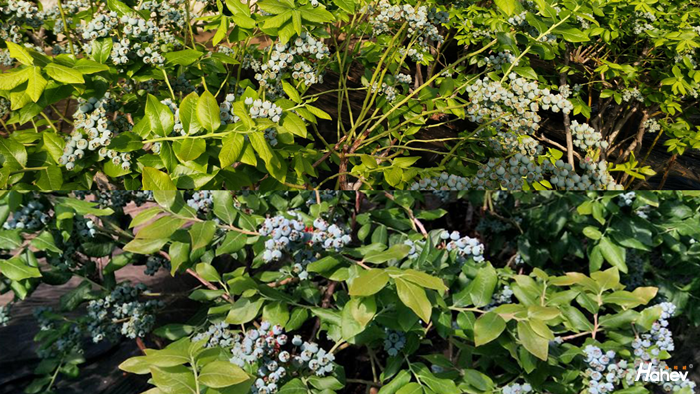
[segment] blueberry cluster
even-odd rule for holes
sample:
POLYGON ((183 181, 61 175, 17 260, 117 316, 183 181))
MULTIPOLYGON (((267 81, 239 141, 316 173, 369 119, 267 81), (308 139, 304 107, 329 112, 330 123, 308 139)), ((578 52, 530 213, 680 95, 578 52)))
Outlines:
POLYGON ((479 79, 466 89, 470 98, 470 104, 467 108, 467 114, 472 122, 481 123, 492 121, 492 125, 498 130, 504 129, 513 131, 518 134, 531 134, 538 130, 540 126, 541 118, 537 113, 540 109, 568 113, 573 109, 573 105, 560 94, 553 95, 548 89, 540 89, 535 81, 530 82, 514 73, 508 75, 510 81, 507 89, 500 84, 487 78, 479 79))
POLYGON ((435 10, 430 10, 425 6, 415 7, 409 4, 397 5, 393 5, 387 0, 381 0, 375 9, 372 5, 368 11, 374 15, 369 19, 375 36, 391 32, 393 26, 399 26, 404 23, 408 23, 408 33, 416 37, 420 45, 426 45, 431 41, 442 43, 445 38, 440 34, 436 24, 441 24, 446 22, 449 18, 449 14, 435 10))
POLYGON ((652 324, 650 332, 641 334, 631 343, 634 350, 634 355, 640 358, 644 361, 651 361, 653 365, 658 365, 659 362, 658 357, 661 351, 673 352, 675 349, 672 332, 667 328, 669 324, 668 320, 672 317, 677 307, 672 302, 663 302, 654 307, 661 308, 662 312, 660 318, 652 324))
POLYGON ((624 359, 616 363, 615 360, 616 353, 611 349, 604 353, 599 347, 592 345, 588 345, 583 349, 586 356, 585 361, 588 365, 586 371, 584 372, 588 379, 588 394, 603 394, 615 391, 615 385, 619 383, 625 376, 629 375, 628 364, 624 359))
POLYGON ((410 248, 409 253, 407 256, 408 259, 415 259, 419 257, 422 252, 424 247, 425 247, 425 240, 420 239, 422 240, 413 241, 413 240, 408 239, 404 241, 404 244, 409 246, 410 248))
POLYGON ((39 325, 41 331, 54 331, 55 335, 51 335, 48 344, 46 343, 37 348, 37 355, 41 358, 48 358, 55 357, 72 353, 82 353, 81 341, 84 332, 78 324, 66 323, 61 316, 54 313, 53 308, 49 307, 38 307, 33 309, 33 314, 39 325))
POLYGON ((94 40, 98 38, 107 37, 111 34, 112 30, 119 24, 118 14, 113 11, 110 12, 96 15, 83 29, 82 35, 84 40, 94 40))
POLYGON ((300 80, 307 86, 323 81, 322 76, 318 69, 317 61, 327 58, 330 49, 319 39, 306 32, 303 32, 289 44, 277 43, 266 48, 262 54, 266 61, 260 62, 251 55, 246 55, 242 65, 244 69, 251 69, 256 73, 255 78, 259 83, 261 87, 265 88, 267 97, 274 99, 284 95, 281 83, 283 76, 291 71, 292 78, 300 80))
POLYGON ((116 109, 116 104, 108 91, 102 98, 98 99, 94 97, 87 100, 78 97, 78 108, 73 115, 74 123, 74 131, 70 136, 66 136, 66 144, 63 154, 59 160, 60 164, 65 165, 67 170, 75 169, 75 162, 83 158, 86 152, 98 150, 99 157, 110 159, 115 164, 126 170, 131 168, 131 155, 127 153, 122 153, 106 148, 117 133, 117 123, 109 119, 108 114, 116 109))
POLYGON ((143 284, 132 286, 127 283, 121 283, 109 295, 101 299, 90 301, 87 308, 88 314, 88 330, 92 338, 93 342, 97 343, 103 340, 115 340, 122 336, 132 339, 141 338, 151 331, 155 323, 154 313, 164 306, 163 301, 151 300, 142 303, 138 298, 148 288, 143 284))
POLYGON ((17 229, 31 231, 35 231, 40 229, 50 221, 50 217, 44 205, 40 202, 36 200, 32 200, 16 211, 13 211, 11 216, 3 225, 4 229, 12 230, 17 229))
POLYGON ((488 67, 493 67, 497 68, 503 64, 512 64, 517 67, 518 63, 517 58, 508 50, 503 50, 505 51, 483 58, 488 67))
POLYGON ((405 347, 406 341, 406 335, 402 332, 396 331, 388 329, 385 329, 384 349, 389 356, 395 356, 405 347))
POLYGON ((607 171, 607 164, 604 160, 597 163, 592 161, 591 157, 587 157, 578 164, 585 170, 584 175, 579 175, 574 172, 572 166, 568 163, 558 160, 553 164, 549 161, 544 161, 542 166, 544 170, 553 173, 549 180, 552 186, 567 190, 598 190, 602 189, 617 190, 623 187, 617 184, 607 171))
POLYGON ((634 191, 630 191, 630 192, 623 193, 617 196, 617 202, 620 207, 630 206, 633 204, 636 197, 636 193, 634 191))
POLYGON ((476 228, 476 231, 482 234, 487 233, 500 233, 504 232, 508 230, 512 227, 509 223, 490 217, 483 217, 479 222, 476 228))
POLYGON ((532 391, 532 386, 528 383, 523 383, 522 385, 518 383, 512 383, 502 388, 502 394, 523 394, 528 393, 532 391))
MULTIPOLYGON (((173 6, 167 1, 153 1, 149 0, 141 3, 138 10, 147 10, 150 12, 150 16, 155 17, 159 26, 168 26, 181 29, 185 28, 186 24, 186 16, 184 10, 173 6)), ((179 5, 181 2, 177 0, 176 5, 179 5)))
POLYGON ((157 25, 151 20, 146 21, 135 14, 130 16, 125 15, 119 20, 122 24, 121 31, 124 33, 121 39, 114 42, 111 54, 112 61, 117 65, 125 65, 132 59, 139 58, 146 64, 161 66, 166 62, 160 51, 161 44, 173 43, 172 37, 168 34, 160 33, 157 25))
POLYGON ((385 82, 382 82, 380 86, 377 82, 372 83, 371 92, 374 93, 378 93, 379 96, 385 96, 386 100, 390 102, 395 101, 397 92, 393 86, 389 85, 385 82))
MULTIPOLYGON (((7 113, 9 113, 11 108, 10 101, 4 97, 0 97, 0 118, 4 117, 7 113)), ((1 64, 1 60, 0 58, 0 62, 1 64)))
POLYGON ((198 216, 205 216, 212 210, 213 206, 213 196, 211 191, 198 191, 192 193, 186 201, 187 205, 197 211, 198 216))
POLYGON ((250 107, 249 112, 252 118, 268 118, 276 123, 280 121, 280 119, 282 112, 282 108, 273 103, 269 101, 263 101, 259 99, 254 100, 248 96, 244 103, 250 107))
POLYGON ((440 235, 441 239, 447 241, 446 249, 449 251, 455 250, 457 252, 458 260, 462 262, 471 257, 476 262, 484 261, 483 251, 484 253, 484 245, 476 239, 467 236, 461 237, 458 231, 451 232, 444 230, 440 235))
POLYGON ((662 129, 661 128, 661 124, 655 119, 651 118, 645 121, 644 126, 645 131, 652 134, 657 132, 662 129))
POLYGON ((173 114, 173 122, 174 120, 173 132, 183 136, 187 134, 186 133, 182 124, 179 117, 179 109, 177 104, 170 98, 162 99, 161 103, 167 106, 173 114))
POLYGON ((573 142, 574 146, 585 152, 592 148, 598 148, 607 149, 609 145, 608 142, 603 140, 602 134, 586 123, 580 124, 575 119, 571 123, 570 128, 574 139, 573 142))
POLYGON ((223 321, 218 323, 215 323, 209 326, 207 330, 201 333, 196 334, 192 339, 193 342, 197 342, 206 338, 208 340, 204 347, 210 348, 219 346, 227 348, 233 346, 235 336, 229 329, 229 325, 223 321))
POLYGON ((653 25, 648 22, 656 22, 656 16, 649 12, 635 11, 635 19, 633 27, 633 31, 635 35, 639 35, 647 31, 650 31, 655 29, 653 25))
POLYGON ((339 250, 351 241, 351 236, 335 224, 330 224, 321 218, 314 220, 312 228, 307 228, 302 221, 300 215, 291 212, 292 220, 280 215, 265 220, 259 231, 260 235, 271 237, 265 243, 265 250, 263 254, 263 260, 267 262, 280 260, 285 252, 293 253, 307 246, 311 248, 322 248, 328 250, 339 250))
POLYGON ((0 306, 0 326, 6 327, 9 322, 11 315, 11 307, 9 303, 8 305, 0 306))
POLYGON ((496 189, 503 187, 508 190, 522 190, 524 185, 525 181, 532 182, 540 181, 544 179, 543 168, 527 156, 520 153, 517 153, 508 159, 504 158, 491 158, 477 170, 476 176, 471 180, 472 186, 480 190, 485 188, 490 189, 496 189))
POLYGON ((396 82, 404 84, 409 84, 412 82, 412 78, 411 75, 400 73, 395 76, 396 82))
POLYGON ((74 221, 75 230, 80 238, 85 239, 94 238, 97 233, 96 225, 92 219, 81 217, 76 217, 74 221))
POLYGON ((235 101, 235 95, 230 93, 225 96, 225 100, 220 103, 220 113, 221 123, 225 125, 226 124, 232 124, 237 122, 241 119, 233 113, 233 104, 235 101))
MULTIPOLYGON (((43 15, 36 6, 36 5, 30 2, 22 0, 9 0, 6 5, 1 10, 4 15, 3 21, 15 26, 18 28, 24 24, 36 29, 40 28, 43 23, 43 15)), ((16 43, 20 43, 20 39, 15 40, 11 40, 16 43)), ((12 34, 19 34, 18 30, 17 32, 12 34)))
POLYGON ((622 100, 625 102, 629 102, 633 100, 635 100, 639 102, 643 102, 644 98, 639 89, 635 87, 635 88, 626 89, 622 91, 622 100))
POLYGON ((408 50, 404 48, 399 48, 398 52, 401 57, 406 56, 410 57, 409 58, 415 62, 422 62, 424 57, 424 53, 414 48, 409 48, 408 50))
POLYGON ((492 298, 490 303, 484 307, 484 310, 489 311, 494 309, 498 306, 504 304, 508 304, 512 303, 512 297, 514 293, 511 288, 506 284, 502 289, 492 295, 492 298))
POLYGON ((311 373, 321 377, 333 371, 334 355, 323 350, 315 343, 302 341, 301 337, 296 336, 290 341, 283 328, 277 324, 273 326, 268 322, 263 321, 258 329, 248 330, 244 335, 236 334, 233 339, 231 363, 244 368, 245 364, 257 367, 257 377, 250 391, 255 394, 272 394, 277 393, 288 374, 294 371, 301 373, 311 373))
POLYGON ((512 16, 506 21, 510 24, 517 27, 524 27, 528 25, 527 21, 526 20, 527 11, 524 11, 520 13, 512 16))
POLYGON ((418 181, 413 183, 410 187, 411 190, 468 190, 469 183, 470 183, 468 179, 460 176, 444 172, 439 175, 440 176, 423 178, 418 181))
POLYGON ((151 276, 155 275, 161 268, 165 269, 166 271, 170 271, 171 267, 169 260, 161 256, 157 256, 153 255, 148 257, 146 265, 145 274, 151 276))

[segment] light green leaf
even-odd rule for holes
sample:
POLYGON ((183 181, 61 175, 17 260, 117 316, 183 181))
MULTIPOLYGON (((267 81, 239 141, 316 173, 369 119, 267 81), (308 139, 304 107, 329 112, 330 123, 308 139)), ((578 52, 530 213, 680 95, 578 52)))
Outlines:
POLYGON ((41 277, 41 273, 38 268, 29 266, 19 258, 16 257, 8 260, 0 260, 0 274, 11 280, 18 281, 30 278, 37 278, 41 277))
POLYGON ((199 122, 207 131, 212 132, 216 131, 221 126, 220 115, 220 110, 216 100, 212 94, 207 91, 205 91, 199 99, 197 103, 197 118, 199 122))
POLYGON ((61 82, 68 84, 80 84, 85 82, 85 81, 80 71, 55 63, 49 63, 44 69, 49 76, 55 80, 61 82))
POLYGON ((178 190, 168 175, 154 168, 150 167, 144 167, 142 175, 143 190, 178 190))
POLYGON ((249 376, 239 367, 227 361, 215 360, 205 365, 200 372, 199 378, 200 382, 211 388, 219 388, 226 387, 243 382, 249 379, 249 376))
POLYGON ((530 323, 525 321, 518 321, 517 325, 518 337, 519 341, 528 351, 541 360, 546 361, 548 356, 548 351, 549 341, 535 332, 530 325, 530 323))
POLYGON ((481 346, 494 340, 506 329, 506 323, 496 312, 489 312, 480 316, 476 321, 474 326, 475 342, 475 346, 481 346))
POLYGON ((37 102, 41 96, 48 82, 43 77, 41 73, 41 68, 34 66, 31 67, 32 70, 28 79, 28 83, 26 91, 27 95, 31 98, 33 102, 37 102))
POLYGON ((389 280, 389 275, 384 270, 378 269, 372 269, 361 272, 358 277, 354 279, 352 283, 349 287, 349 294, 352 296, 370 296, 380 291, 385 287, 389 280))
POLYGON ((429 322, 432 311, 432 305, 427 297, 424 289, 412 283, 397 277, 395 281, 399 297, 404 304, 412 310, 425 322, 429 322))

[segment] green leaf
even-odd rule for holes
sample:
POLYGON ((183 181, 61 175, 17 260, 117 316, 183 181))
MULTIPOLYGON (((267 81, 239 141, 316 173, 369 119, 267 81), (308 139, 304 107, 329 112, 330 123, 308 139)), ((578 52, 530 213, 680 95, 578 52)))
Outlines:
POLYGON ((91 57, 96 61, 103 64, 109 60, 113 45, 112 38, 110 37, 105 37, 105 38, 93 40, 92 45, 91 57))
POLYGON ((370 296, 380 291, 385 287, 389 280, 389 275, 384 270, 378 269, 365 270, 356 278, 352 282, 349 287, 349 294, 352 296, 370 296))
POLYGON ((186 223, 185 219, 177 218, 173 216, 164 216, 151 223, 139 229, 139 230, 136 234, 136 238, 143 239, 151 239, 168 238, 177 231, 180 227, 186 223))
POLYGON ((38 171, 39 176, 36 182, 36 186, 37 186, 42 190, 60 190, 63 184, 63 174, 60 168, 56 166, 48 166, 38 171))
POLYGON ((38 236, 31 241, 31 245, 37 249, 43 251, 52 251, 56 253, 62 253, 61 249, 56 246, 55 241, 53 236, 50 232, 46 231, 42 231, 38 236))
POLYGON ((148 255, 155 253, 161 250, 163 246, 167 243, 168 239, 140 239, 138 238, 131 241, 124 246, 124 250, 130 252, 141 254, 148 255))
POLYGON ((179 108, 179 118, 183 127, 183 131, 187 134, 194 134, 201 130, 201 126, 197 117, 197 104, 199 100, 199 96, 196 92, 192 92, 183 99, 179 108))
POLYGON ((545 338, 537 334, 531 327, 529 322, 523 321, 518 321, 517 325, 518 337, 519 341, 525 348, 527 350, 536 357, 546 362, 548 355, 548 351, 549 341, 545 338))
POLYGON ((160 102, 155 96, 148 94, 145 110, 145 114, 149 121, 152 132, 159 136, 166 136, 172 132, 174 124, 174 119, 172 111, 165 105, 160 102))
POLYGON ((494 268, 489 264, 479 270, 473 282, 469 286, 472 301, 476 307, 481 307, 489 304, 498 280, 497 274, 494 268))
POLYGON ((178 190, 168 175, 154 168, 150 167, 144 167, 142 175, 143 190, 178 190))
POLYGON ((233 306, 229 312, 225 321, 230 324, 244 324, 254 319, 262 306, 264 300, 261 298, 253 301, 249 298, 239 298, 233 305, 233 306))
POLYGON ((8 260, 0 260, 0 274, 11 280, 18 281, 30 278, 37 278, 41 277, 41 273, 38 268, 29 266, 19 258, 16 257, 8 260))
POLYGON ((405 258, 410 251, 410 246, 403 244, 396 244, 389 248, 388 250, 380 252, 373 252, 367 253, 364 258, 364 262, 379 264, 384 263, 390 260, 395 259, 399 260, 405 258))
POLYGON ((216 131, 221 126, 220 115, 220 110, 216 100, 212 94, 207 91, 205 91, 199 99, 197 103, 197 118, 199 122, 207 131, 212 132, 216 131))
POLYGON ((27 50, 23 47, 11 41, 5 41, 11 57, 17 59, 21 64, 25 65, 30 66, 34 64, 34 59, 27 50))
POLYGON ((25 168, 27 161, 27 153, 25 147, 21 144, 12 139, 6 138, 0 138, 0 153, 4 158, 3 166, 11 168, 25 168))
POLYGON ((299 92, 288 82, 283 80, 282 84, 284 92, 286 93, 289 98, 297 104, 301 102, 301 98, 299 92))
POLYGON ((253 148, 263 160, 267 164, 269 164, 273 157, 273 153, 270 149, 269 145, 262 132, 253 132, 248 134, 249 140, 253 148))
POLYGON ((407 384, 401 388, 397 391, 396 390, 396 394, 421 394, 423 393, 423 389, 421 385, 417 383, 413 382, 407 384))
POLYGON ((185 49, 185 50, 170 52, 165 52, 164 56, 168 64, 174 64, 182 66, 189 66, 202 56, 203 54, 202 52, 192 49, 185 49))
POLYGON ((590 226, 588 226, 583 229, 583 234, 587 237, 594 240, 598 240, 602 238, 602 234, 596 227, 590 226))
POLYGON ((0 74, 0 90, 11 90, 28 80, 29 77, 32 72, 32 68, 28 67, 18 71, 14 71, 0 74))
POLYGON ((196 391, 196 384, 194 375, 191 369, 182 365, 178 366, 170 367, 161 367, 151 366, 150 369, 153 380, 160 390, 169 394, 194 394, 196 391))
POLYGON ((245 141, 243 134, 233 133, 224 138, 222 142, 222 148, 219 154, 219 158, 222 168, 230 166, 239 160, 242 153, 245 141))
POLYGON ((220 282, 221 278, 218 272, 211 264, 202 262, 196 265, 195 270, 198 275, 204 279, 211 282, 220 282))
POLYGON ((285 129, 294 134, 303 138, 307 138, 307 130, 306 125, 302 119, 297 115, 290 112, 286 112, 284 117, 282 121, 282 125, 285 129))
POLYGON ((407 269, 399 275, 401 278, 409 281, 420 286, 440 291, 444 291, 448 288, 444 284, 442 279, 432 276, 423 272, 411 269, 407 269))
POLYGON ((277 15, 291 10, 291 9, 288 5, 276 0, 261 0, 256 3, 262 10, 271 14, 277 15))
POLYGON ((227 361, 215 360, 204 366, 200 372, 199 377, 199 381, 209 387, 214 388, 219 388, 226 387, 243 382, 249 379, 249 376, 239 367, 227 361))
POLYGON ((206 148, 206 143, 204 139, 196 138, 189 138, 182 140, 178 140, 174 142, 173 146, 175 154, 182 162, 187 162, 195 160, 199 157, 205 152, 206 148))
POLYGON ((516 0, 495 0, 495 3, 498 7, 500 9, 508 16, 512 16, 515 12, 517 8, 517 4, 516 0))
POLYGON ((54 63, 49 63, 44 69, 49 76, 55 80, 61 82, 68 84, 80 84, 85 82, 84 78, 80 72, 71 68, 54 63))
POLYGON ((41 68, 34 66, 31 67, 32 71, 28 79, 28 83, 26 91, 27 95, 31 98, 33 102, 37 102, 41 96, 47 84, 46 78, 45 80, 41 73, 41 68))
POLYGON ((617 267, 622 273, 627 273, 628 271, 625 260, 625 249, 622 247, 616 244, 607 237, 602 237, 600 240, 598 245, 603 256, 613 267, 617 267))
POLYGON ((477 346, 481 346, 494 340, 506 329, 506 323, 496 312, 489 312, 480 316, 476 321, 474 326, 475 344, 477 346))
POLYGON ((78 60, 72 68, 78 71, 83 75, 88 74, 92 74, 100 72, 109 70, 109 66, 87 59, 83 58, 78 60))
POLYGON ((432 306, 426 295, 425 290, 414 284, 400 278, 396 278, 395 281, 399 297, 404 304, 412 310, 425 322, 429 322, 432 311, 432 306))
POLYGON ((226 254, 234 253, 240 250, 245 246, 247 238, 245 234, 238 232, 233 231, 229 231, 226 235, 224 239, 219 246, 216 251, 217 256, 221 255, 226 254))
POLYGON ((191 238, 192 244, 192 251, 199 248, 206 247, 212 240, 216 231, 216 224, 212 221, 207 221, 205 222, 199 222, 194 224, 190 227, 189 232, 191 238))
POLYGON ((333 0, 333 3, 340 8, 345 11, 351 14, 355 13, 355 1, 351 0, 333 0))

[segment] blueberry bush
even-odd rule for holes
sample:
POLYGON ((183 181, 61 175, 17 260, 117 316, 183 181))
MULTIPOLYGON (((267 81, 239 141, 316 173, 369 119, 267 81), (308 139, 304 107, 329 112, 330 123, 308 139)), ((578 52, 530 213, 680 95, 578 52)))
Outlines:
POLYGON ((677 156, 700 147, 698 116, 700 9, 696 1, 506 0, 483 1, 399 0, 110 0, 106 1, 58 0, 52 5, 22 0, 1 0, 0 9, 0 123, 2 129, 0 186, 7 189, 80 190, 255 189, 424 189, 441 185, 451 189, 568 190, 626 189, 661 170, 667 173, 677 156), (665 149, 673 156, 653 169, 648 160, 651 151, 665 149))
POLYGON ((144 191, 45 193, 8 191, 0 198, 1 243, 0 292, 13 292, 14 300, 0 309, 0 324, 13 324, 12 311, 41 286, 60 285, 77 278, 56 308, 42 306, 33 311, 40 329, 35 338, 41 363, 26 393, 52 392, 81 374, 86 343, 138 341, 142 351, 120 362, 123 373, 141 375, 152 387, 147 394, 286 393, 481 393, 642 394, 651 392, 694 393, 695 381, 647 383, 633 379, 639 364, 649 362, 657 368, 691 362, 696 355, 683 355, 683 342, 695 345, 700 319, 700 192, 494 192, 404 191, 386 192, 298 191, 261 193, 144 191), (120 269, 142 266, 145 278, 161 270, 162 280, 187 279, 171 294, 153 292, 142 283, 118 280, 120 269))

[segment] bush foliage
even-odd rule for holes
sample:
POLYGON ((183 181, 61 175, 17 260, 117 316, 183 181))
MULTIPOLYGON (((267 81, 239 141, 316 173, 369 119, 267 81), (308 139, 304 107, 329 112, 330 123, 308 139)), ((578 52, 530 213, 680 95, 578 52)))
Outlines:
MULTIPOLYGON (((700 195, 689 192, 572 193, 544 192, 282 192, 256 193, 156 191, 152 192, 70 193, 4 192, 0 201, 1 244, 0 292, 12 292, 18 304, 39 287, 60 285, 79 277, 79 285, 60 298, 60 307, 34 310, 42 329, 35 338, 42 361, 28 393, 49 391, 80 374, 85 342, 136 340, 146 344, 142 354, 122 361, 121 370, 149 377, 153 388, 146 393, 315 393, 352 392, 372 388, 380 393, 608 393, 641 394, 656 390, 687 394, 694 390, 692 381, 654 384, 634 381, 635 367, 647 360, 660 368, 673 362, 674 339, 700 324, 700 263, 700 195), (154 294, 142 284, 119 281, 120 269, 140 264, 150 276, 162 269, 174 276, 189 277, 191 285, 172 294, 154 294)), ((4 323, 11 322, 11 304, 1 308, 4 323)))
POLYGON ((109 183, 117 189, 238 189, 249 186, 267 190, 283 188, 400 189, 437 187, 440 172, 453 176, 448 188, 567 189, 618 189, 656 173, 646 161, 652 149, 665 146, 673 157, 700 146, 700 132, 692 120, 698 109, 700 11, 696 1, 509 0, 471 1, 259 0, 254 2, 170 0, 59 1, 51 8, 23 0, 2 0, 0 18, 0 61, 7 69, 0 74, 0 119, 2 127, 0 186, 19 189, 89 189, 109 183))

